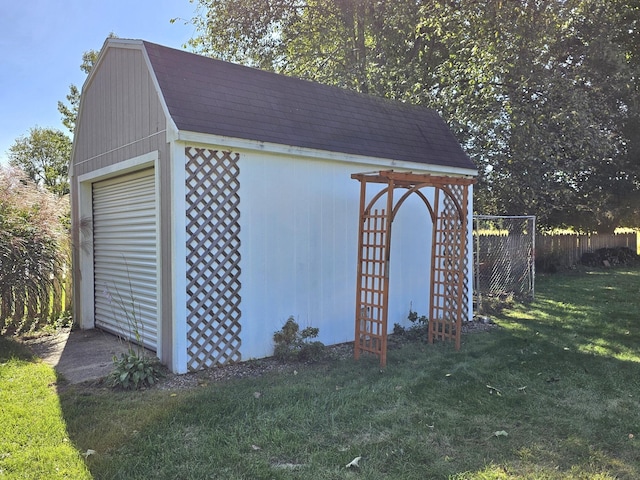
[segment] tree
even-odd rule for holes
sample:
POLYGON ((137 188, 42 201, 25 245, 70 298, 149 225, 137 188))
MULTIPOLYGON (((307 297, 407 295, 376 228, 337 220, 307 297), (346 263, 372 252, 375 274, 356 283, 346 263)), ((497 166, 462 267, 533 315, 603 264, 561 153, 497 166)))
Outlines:
POLYGON ((10 164, 23 170, 31 180, 59 196, 69 194, 68 167, 71 155, 72 145, 70 139, 60 130, 36 127, 31 129, 29 135, 21 137, 10 147, 8 154, 10 164))
POLYGON ((640 6, 623 0, 557 0, 517 1, 473 0, 372 2, 364 0, 199 0, 201 15, 193 19, 198 35, 190 41, 192 47, 201 53, 343 87, 429 106, 440 111, 480 170, 476 207, 484 213, 537 215, 541 226, 607 231, 624 222, 631 226, 640 226, 638 207, 640 163, 637 130, 639 119, 638 95, 640 6))
POLYGON ((424 60, 422 40, 415 28, 419 21, 420 8, 417 2, 403 0, 396 2, 372 2, 367 0, 274 0, 270 2, 250 0, 199 0, 199 10, 202 14, 193 18, 192 22, 200 34, 189 41, 189 45, 198 53, 320 82, 383 96, 400 97, 404 91, 411 91, 415 80, 408 70, 424 60))
POLYGON ((621 190, 638 189, 633 180, 638 168, 630 169, 625 159, 626 137, 620 132, 622 96, 619 91, 631 80, 623 49, 606 34, 620 26, 615 17, 602 2, 549 0, 534 2, 485 2, 480 14, 461 16, 451 3, 435 16, 437 22, 443 22, 443 31, 458 33, 446 40, 452 61, 444 63, 447 72, 441 72, 438 92, 443 111, 450 119, 479 167, 481 176, 479 205, 496 213, 537 215, 543 227, 575 227, 586 230, 610 231, 622 221, 624 207, 615 200, 621 190), (602 25, 599 30, 591 28, 594 24, 602 25))
MULTIPOLYGON (((62 123, 72 134, 74 133, 76 121, 79 109, 80 97, 80 91, 76 85, 72 84, 69 86, 70 92, 66 97, 68 104, 58 100, 58 110, 62 116, 62 123)), ((83 53, 81 69, 84 73, 89 74, 98 57, 99 51, 94 50, 90 50, 83 53)))

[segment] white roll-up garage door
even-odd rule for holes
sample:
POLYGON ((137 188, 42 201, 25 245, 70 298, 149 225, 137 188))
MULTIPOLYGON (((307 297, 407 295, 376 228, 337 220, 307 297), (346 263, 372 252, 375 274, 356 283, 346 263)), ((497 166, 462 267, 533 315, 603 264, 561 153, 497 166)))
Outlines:
POLYGON ((95 307, 95 326, 122 336, 155 351, 157 347, 158 316, 157 311, 157 231, 154 170, 151 169, 99 182, 93 183, 93 231, 95 307))

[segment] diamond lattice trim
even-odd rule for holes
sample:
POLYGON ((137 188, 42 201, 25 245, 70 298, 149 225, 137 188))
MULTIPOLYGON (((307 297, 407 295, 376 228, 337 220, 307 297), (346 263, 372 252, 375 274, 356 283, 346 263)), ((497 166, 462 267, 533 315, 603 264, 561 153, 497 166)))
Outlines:
POLYGON ((192 371, 241 360, 240 348, 241 314, 240 249, 239 170, 239 153, 186 147, 186 182, 187 286, 187 330, 188 369, 192 371))

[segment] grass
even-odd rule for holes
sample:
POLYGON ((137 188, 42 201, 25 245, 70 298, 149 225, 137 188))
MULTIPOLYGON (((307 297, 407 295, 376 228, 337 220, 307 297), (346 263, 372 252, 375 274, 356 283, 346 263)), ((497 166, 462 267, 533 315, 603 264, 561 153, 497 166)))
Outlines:
MULTIPOLYGON (((75 450, 64 455, 77 462, 80 452, 94 450, 85 463, 95 479, 155 478, 288 479, 392 478, 405 479, 443 478, 460 479, 640 479, 640 333, 638 313, 640 304, 640 270, 619 269, 539 277, 536 301, 530 305, 519 305, 495 318, 499 327, 490 332, 465 335, 460 353, 447 344, 400 343, 389 352, 387 369, 380 371, 377 359, 330 361, 290 374, 276 374, 210 384, 189 390, 149 390, 138 392, 115 392, 100 388, 69 387, 57 397, 48 385, 55 380, 47 367, 29 360, 9 360, 14 370, 12 383, 26 383, 22 390, 49 398, 53 408, 38 407, 29 415, 53 418, 44 425, 6 426, 5 412, 30 403, 25 397, 15 401, 11 395, 3 397, 0 438, 9 438, 15 428, 26 428, 28 438, 40 437, 42 431, 52 432, 38 442, 37 449, 53 449, 61 444, 75 450), (345 468, 356 457, 362 457, 357 468, 345 468), (37 367, 44 370, 40 378, 29 372, 37 367)), ((29 472, 27 460, 42 463, 34 451, 11 472, 29 472)), ((0 441, 0 468, 7 472, 7 460, 15 457, 3 457, 5 439, 0 441)), ((4 393, 11 377, 0 375, 0 392, 4 393)))
POLYGON ((73 445, 68 433, 60 402, 55 389, 56 380, 55 371, 31 356, 18 344, 0 336, 0 478, 41 479, 45 478, 50 479, 64 478, 83 479, 91 478, 89 470, 73 445))

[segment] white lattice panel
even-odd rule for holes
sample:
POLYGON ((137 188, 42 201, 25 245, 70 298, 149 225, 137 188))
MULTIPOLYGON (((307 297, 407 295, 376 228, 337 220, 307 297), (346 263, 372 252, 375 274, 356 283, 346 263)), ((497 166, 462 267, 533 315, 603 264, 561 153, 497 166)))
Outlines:
POLYGON ((188 147, 186 151, 187 261, 187 318, 188 370, 196 370, 220 364, 235 362, 241 360, 240 347, 241 314, 240 307, 240 225, 238 165, 239 155, 230 152, 188 147))

